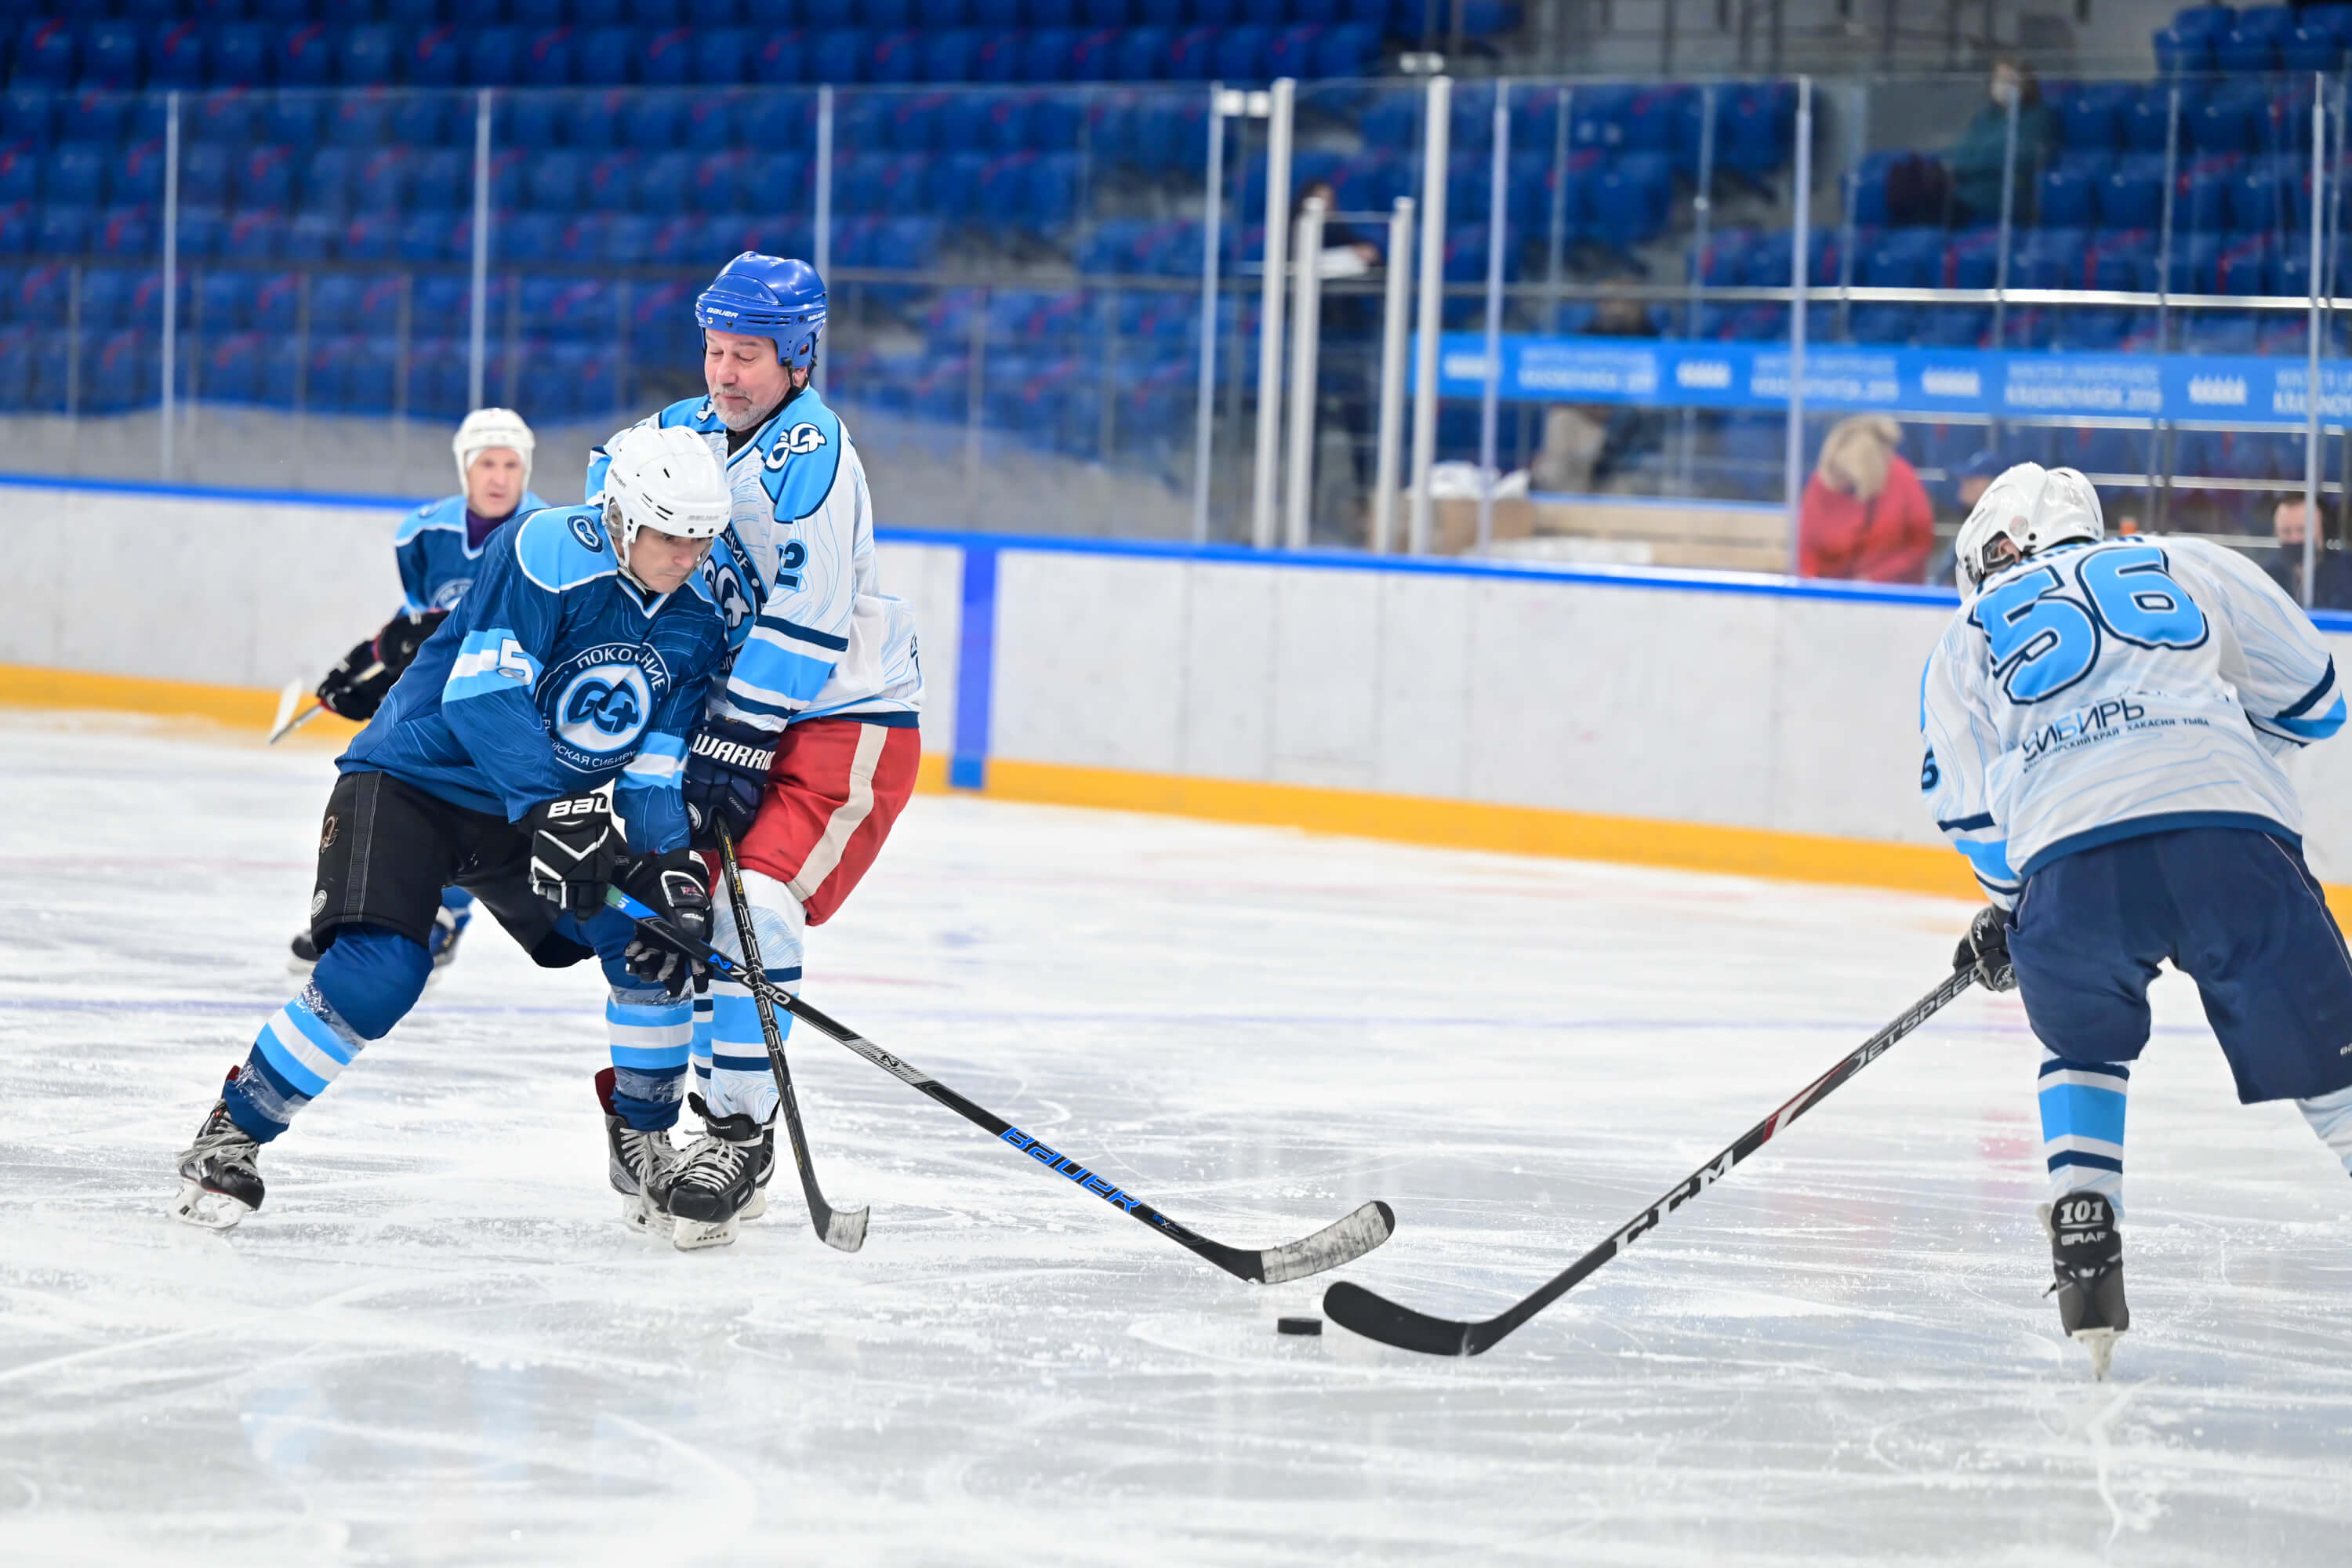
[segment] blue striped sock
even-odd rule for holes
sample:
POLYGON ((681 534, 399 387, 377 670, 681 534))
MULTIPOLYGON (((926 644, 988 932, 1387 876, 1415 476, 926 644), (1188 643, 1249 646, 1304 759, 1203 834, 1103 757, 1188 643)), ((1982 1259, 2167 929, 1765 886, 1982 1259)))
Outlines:
POLYGON ((614 1108, 626 1124, 642 1131, 662 1131, 676 1124, 683 1096, 693 1028, 694 1003, 684 997, 674 998, 660 990, 613 986, 605 1006, 610 1054, 614 1071, 614 1108))
POLYGON ((2066 1059, 2045 1048, 2040 1073, 2039 1101, 2052 1202, 2072 1192, 2095 1191, 2106 1196, 2120 1215, 2126 1113, 2129 1072, 2126 1064, 2066 1059))
POLYGON ((259 1142, 268 1142, 286 1130, 293 1116, 320 1094, 362 1050, 366 1043, 327 1005, 315 982, 265 1022, 239 1073, 224 1091, 232 1121, 259 1142))

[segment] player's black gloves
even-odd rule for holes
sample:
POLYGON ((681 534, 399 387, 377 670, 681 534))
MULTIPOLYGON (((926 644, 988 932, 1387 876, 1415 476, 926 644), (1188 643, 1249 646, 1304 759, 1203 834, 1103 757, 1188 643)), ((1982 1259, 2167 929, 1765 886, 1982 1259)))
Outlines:
MULTIPOLYGON (((712 928, 712 906, 701 864, 683 848, 659 856, 639 857, 616 878, 616 884, 689 936, 708 942, 712 928)), ((624 963, 633 977, 661 986, 673 997, 682 995, 698 965, 674 949, 641 932, 625 949, 624 963)))
POLYGON ((341 717, 362 722, 372 718, 396 680, 448 613, 439 609, 398 614, 373 637, 354 646, 320 682, 315 693, 322 705, 341 717))
POLYGON ((2014 989, 2017 984, 2008 946, 2008 923, 2006 912, 1990 905, 1977 912, 1966 935, 1956 949, 1953 962, 1956 972, 1973 969, 1979 983, 1990 991, 2004 992, 2014 989))
POLYGON ((737 721, 716 718, 707 721, 689 744, 681 787, 684 802, 697 844, 716 843, 716 826, 721 822, 739 842, 750 828, 757 814, 779 738, 776 734, 737 721))
POLYGON ((525 819, 532 833, 529 877, 533 891, 562 906, 582 921, 593 917, 604 905, 605 889, 628 855, 625 838, 604 796, 590 794, 543 802, 532 807, 525 819))

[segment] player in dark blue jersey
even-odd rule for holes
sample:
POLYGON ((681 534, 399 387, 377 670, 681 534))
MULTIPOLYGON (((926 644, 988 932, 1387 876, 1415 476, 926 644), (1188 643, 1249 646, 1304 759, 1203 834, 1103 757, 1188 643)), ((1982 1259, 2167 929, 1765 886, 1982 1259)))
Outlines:
POLYGON ((677 1155, 667 1137, 679 1112, 692 1031, 688 964, 604 905, 607 885, 618 884, 698 935, 709 930, 709 896, 690 854, 679 784, 687 742, 726 653, 727 624, 701 583, 700 564, 729 516, 728 489, 706 443, 689 432, 645 429, 622 441, 600 506, 542 510, 505 524, 485 542, 477 579, 343 756, 322 825, 310 930, 321 957, 302 993, 268 1019, 181 1161, 177 1216, 215 1228, 235 1224, 262 1201, 257 1151, 415 1005, 433 967, 427 946, 445 885, 468 888, 539 963, 555 968, 598 957, 610 985, 611 1074, 603 1079, 614 1178, 641 1224, 659 1216, 677 1155))
MULTIPOLYGON (((491 532, 510 519, 544 509, 549 504, 529 489, 536 437, 527 424, 510 409, 478 408, 464 419, 451 442, 462 491, 420 508, 404 519, 394 538, 394 557, 404 594, 402 607, 379 632, 355 645, 317 687, 316 695, 320 708, 356 721, 368 721, 423 644, 471 586, 491 532)), ((437 968, 448 963, 471 914, 472 895, 452 886, 446 892, 428 945, 437 968)), ((307 930, 291 939, 291 968, 306 973, 319 954, 307 930)))

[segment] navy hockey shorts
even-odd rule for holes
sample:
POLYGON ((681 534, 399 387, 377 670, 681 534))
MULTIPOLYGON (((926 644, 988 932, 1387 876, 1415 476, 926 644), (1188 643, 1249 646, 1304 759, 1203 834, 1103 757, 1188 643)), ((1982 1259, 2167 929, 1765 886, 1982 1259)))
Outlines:
POLYGON ((2010 947, 2032 1031, 2052 1051, 2073 1061, 2125 1061, 2137 1058, 2150 1036, 2147 987, 2165 959, 2196 980, 2209 1022, 2231 1063, 2242 1102, 2314 1097, 2352 1087, 2352 957, 2296 845, 2246 828, 2202 826, 2121 839, 2063 857, 2033 872, 2011 916, 2010 947))

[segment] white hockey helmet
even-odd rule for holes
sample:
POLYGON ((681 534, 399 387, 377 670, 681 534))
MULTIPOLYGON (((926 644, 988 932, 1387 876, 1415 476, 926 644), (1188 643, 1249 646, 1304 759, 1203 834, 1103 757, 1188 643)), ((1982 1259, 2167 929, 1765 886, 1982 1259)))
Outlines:
POLYGON ((1968 593, 1972 595, 1988 577, 2008 566, 2063 542, 2103 539, 2104 520, 2096 489, 2080 471, 2068 468, 2046 469, 2032 462, 2006 468, 1984 492, 1960 529, 1955 543, 1957 565, 1968 593))
POLYGON ((473 460, 486 450, 504 447, 515 451, 522 465, 524 489, 529 488, 535 442, 534 433, 521 416, 509 409, 486 406, 467 414, 453 437, 452 445, 461 486, 466 486, 473 460))
POLYGON ((625 572, 637 533, 642 527, 681 538, 709 539, 722 533, 730 519, 731 498, 727 482, 705 437, 688 429, 640 424, 622 431, 607 447, 609 460, 603 492, 605 526, 625 572))

